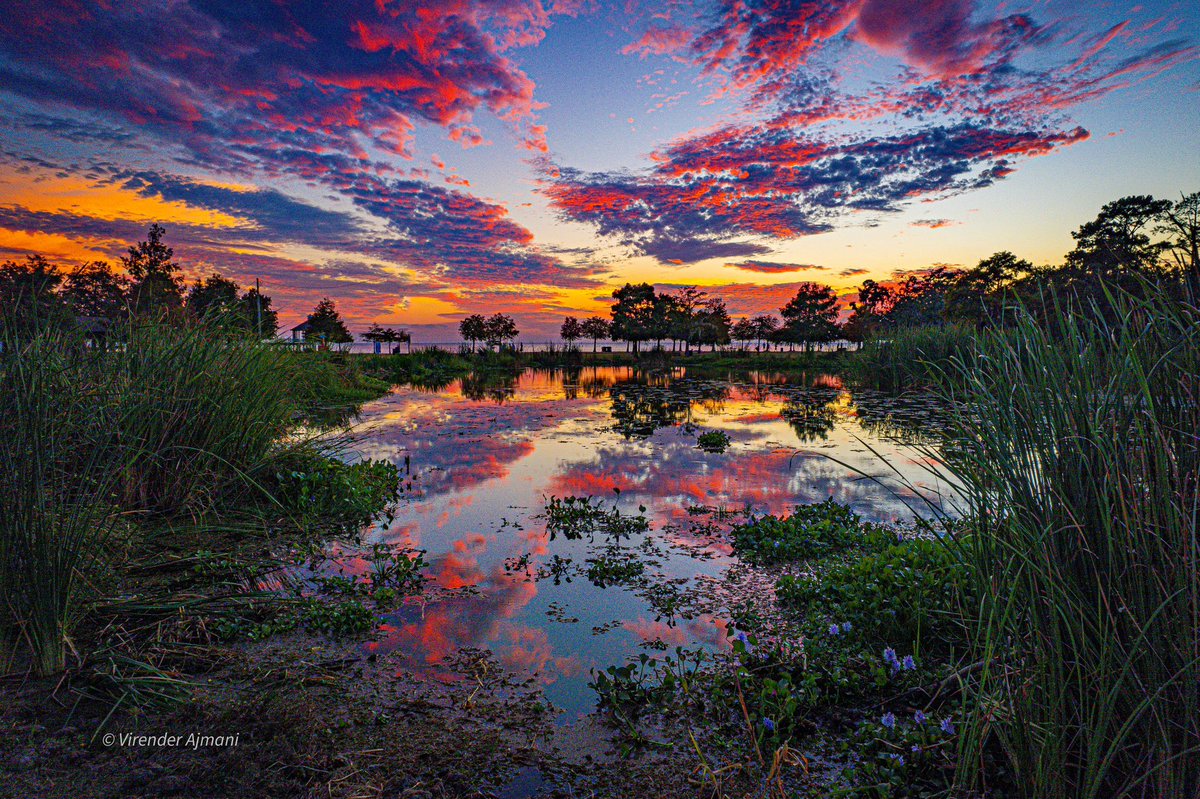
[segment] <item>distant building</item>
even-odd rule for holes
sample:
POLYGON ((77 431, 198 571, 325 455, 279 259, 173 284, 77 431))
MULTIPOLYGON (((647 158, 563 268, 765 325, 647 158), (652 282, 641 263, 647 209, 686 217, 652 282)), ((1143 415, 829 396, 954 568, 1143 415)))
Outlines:
POLYGON ((305 340, 306 333, 311 329, 311 322, 307 320, 291 329, 291 340, 294 342, 299 342, 305 340))

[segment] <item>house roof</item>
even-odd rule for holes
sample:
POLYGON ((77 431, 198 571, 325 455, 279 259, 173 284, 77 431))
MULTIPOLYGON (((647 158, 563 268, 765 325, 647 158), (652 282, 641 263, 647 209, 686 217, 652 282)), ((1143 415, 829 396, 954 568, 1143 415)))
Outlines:
POLYGON ((311 321, 307 320, 292 328, 292 331, 299 332, 305 332, 311 328, 311 321))

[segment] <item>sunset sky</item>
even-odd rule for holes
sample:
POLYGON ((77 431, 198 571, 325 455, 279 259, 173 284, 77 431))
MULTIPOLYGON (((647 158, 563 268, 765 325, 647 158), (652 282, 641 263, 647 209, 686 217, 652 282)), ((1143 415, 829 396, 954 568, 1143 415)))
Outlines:
POLYGON ((555 329, 563 315, 604 312, 612 287, 631 281, 704 286, 726 297, 734 316, 779 308, 797 281, 816 280, 850 291, 863 279, 945 263, 968 266, 1002 248, 1039 263, 1058 261, 1071 246, 1070 232, 1118 196, 1145 193, 1170 198, 1200 189, 1200 9, 1195 0, 1135 4, 1052 0, 992 3, 967 0, 720 0, 708 3, 497 0, 291 2, 31 0, 0 18, 0 260, 38 251, 70 268, 86 260, 113 260, 158 221, 190 277, 216 270, 247 285, 260 278, 290 328, 323 296, 333 297, 356 330, 375 322, 411 327, 417 340, 447 340, 463 313, 509 311, 531 339, 555 329))

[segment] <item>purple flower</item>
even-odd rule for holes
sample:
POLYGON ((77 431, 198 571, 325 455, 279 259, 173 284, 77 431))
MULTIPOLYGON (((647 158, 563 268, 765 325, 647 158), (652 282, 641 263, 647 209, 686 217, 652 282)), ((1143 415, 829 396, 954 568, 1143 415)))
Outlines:
POLYGON ((747 634, 743 631, 738 631, 735 635, 735 639, 740 642, 748 652, 752 650, 752 645, 749 641, 747 634))
POLYGON ((835 624, 831 624, 829 628, 829 634, 834 636, 838 635, 840 630, 839 625, 835 624))
POLYGON ((916 670, 917 667, 913 658, 911 655, 906 655, 904 659, 902 664, 904 670, 916 670))
POLYGON ((848 621, 841 624, 841 633, 849 633, 852 629, 852 624, 848 621))
POLYGON ((886 756, 896 761, 897 765, 901 766, 905 765, 905 760, 903 755, 898 754, 894 753, 890 753, 886 756))
POLYGON ((919 745, 915 744, 911 747, 911 751, 914 753, 918 753, 921 751, 921 747, 919 745))
POLYGON ((893 648, 889 647, 884 650, 883 655, 884 661, 891 666, 893 676, 901 670, 901 665, 893 648))
POLYGON ((917 724, 921 724, 926 723, 927 717, 922 711, 918 710, 914 714, 914 720, 917 724))
POLYGON ((951 718, 947 717, 941 721, 940 728, 945 734, 950 735, 955 734, 955 728, 951 718))
POLYGON ((772 719, 764 717, 762 721, 763 726, 770 732, 774 732, 776 728, 775 722, 772 719))
POLYGON ((894 714, 890 712, 886 712, 881 719, 881 724, 888 729, 894 729, 896 721, 894 714))

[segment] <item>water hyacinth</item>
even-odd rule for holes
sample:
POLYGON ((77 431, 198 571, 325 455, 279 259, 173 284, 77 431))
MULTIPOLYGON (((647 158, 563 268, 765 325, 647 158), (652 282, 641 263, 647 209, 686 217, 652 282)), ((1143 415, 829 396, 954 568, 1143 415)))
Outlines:
POLYGON ((916 670, 917 667, 913 658, 911 655, 907 655, 903 660, 902 665, 904 670, 908 671, 912 670, 916 670))
POLYGON ((762 720, 763 727, 770 732, 774 732, 776 728, 775 722, 771 718, 764 717, 762 720))
POLYGON ((923 724, 927 721, 927 717, 922 711, 918 710, 914 714, 914 722, 918 724, 923 724))
POLYGON ((851 622, 847 621, 842 623, 841 627, 841 631, 843 634, 851 632, 852 628, 851 622))
POLYGON ((883 655, 884 661, 891 666, 893 676, 894 675, 900 672, 902 668, 901 664, 893 648, 889 647, 884 650, 883 655))
POLYGON ((886 712, 881 719, 881 724, 886 728, 890 730, 895 728, 896 720, 895 715, 891 712, 886 712))
POLYGON ((833 636, 838 635, 840 631, 840 627, 836 624, 832 624, 829 628, 829 634, 833 636))
POLYGON ((955 735, 955 728, 951 718, 947 717, 941 721, 940 728, 946 735, 955 735))

